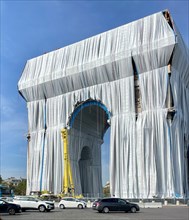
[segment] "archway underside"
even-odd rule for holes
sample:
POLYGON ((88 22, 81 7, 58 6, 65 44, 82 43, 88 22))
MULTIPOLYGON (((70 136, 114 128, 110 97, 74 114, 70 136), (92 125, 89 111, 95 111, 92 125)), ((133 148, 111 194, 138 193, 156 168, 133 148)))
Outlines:
POLYGON ((73 177, 75 184, 75 194, 81 194, 84 196, 102 196, 102 179, 101 156, 101 146, 103 142, 103 138, 106 131, 109 126, 109 120, 107 112, 97 103, 97 105, 88 105, 81 109, 74 118, 74 121, 72 122, 72 126, 69 131, 69 145, 71 152, 78 156, 70 155, 70 159, 72 170, 73 177))

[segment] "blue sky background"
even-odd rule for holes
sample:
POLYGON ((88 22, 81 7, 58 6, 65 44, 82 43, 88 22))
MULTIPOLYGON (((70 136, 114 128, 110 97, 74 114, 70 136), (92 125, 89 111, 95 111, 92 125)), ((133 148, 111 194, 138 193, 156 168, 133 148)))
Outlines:
MULTIPOLYGON (((27 112, 26 103, 18 93, 17 88, 17 83, 27 60, 45 53, 54 50, 100 33, 165 9, 169 9, 173 18, 179 29, 185 41, 189 46, 189 5, 188 1, 179 0, 171 1, 173 0, 120 1, 25 1, 1 1, 1 59, 0 104, 0 121, 1 125, 0 140, 0 173, 4 179, 11 176, 18 177, 26 177, 26 167, 27 145, 26 139, 27 129, 27 112)), ((109 179, 109 132, 106 133, 104 145, 102 147, 103 178, 103 184, 109 179)))

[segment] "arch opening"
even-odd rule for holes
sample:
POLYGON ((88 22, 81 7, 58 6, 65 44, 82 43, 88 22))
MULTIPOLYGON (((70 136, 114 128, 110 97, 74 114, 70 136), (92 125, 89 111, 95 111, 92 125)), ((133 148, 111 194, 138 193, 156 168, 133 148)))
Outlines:
MULTIPOLYGON (((102 109, 106 113, 108 125, 109 124, 110 124, 110 121, 111 115, 106 106, 100 101, 95 100, 91 99, 88 99, 88 100, 81 102, 77 102, 75 106, 75 108, 71 115, 67 124, 68 127, 71 128, 72 128, 72 127, 74 123, 74 121, 77 116, 84 108, 92 106, 97 106, 102 109)), ((108 129, 109 125, 107 127, 108 129)))
POLYGON ((77 105, 74 111, 70 117, 68 122, 70 138, 71 147, 73 152, 77 151, 79 153, 78 157, 77 162, 73 161, 72 167, 78 167, 74 169, 74 174, 76 177, 78 183, 74 185, 79 185, 78 189, 76 189, 76 194, 83 194, 81 195, 91 197, 98 196, 96 197, 102 196, 102 173, 101 150, 101 146, 103 142, 104 135, 110 126, 110 113, 107 109, 105 105, 95 100, 88 100, 77 105))
POLYGON ((93 193, 91 191, 90 181, 92 177, 91 167, 92 159, 92 154, 91 150, 88 146, 84 146, 81 152, 81 157, 79 161, 79 165, 80 177, 82 193, 84 195, 93 193))

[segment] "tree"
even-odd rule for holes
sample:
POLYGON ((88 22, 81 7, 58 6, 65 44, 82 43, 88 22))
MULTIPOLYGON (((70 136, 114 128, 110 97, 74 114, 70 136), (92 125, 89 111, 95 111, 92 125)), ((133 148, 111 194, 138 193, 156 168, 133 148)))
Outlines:
POLYGON ((103 191, 104 197, 109 197, 110 195, 110 184, 108 181, 104 187, 103 186, 103 191))
POLYGON ((14 193, 17 195, 26 195, 26 180, 24 179, 17 185, 19 186, 15 186, 14 189, 14 193))
POLYGON ((0 174, 0 184, 2 184, 3 180, 0 174))

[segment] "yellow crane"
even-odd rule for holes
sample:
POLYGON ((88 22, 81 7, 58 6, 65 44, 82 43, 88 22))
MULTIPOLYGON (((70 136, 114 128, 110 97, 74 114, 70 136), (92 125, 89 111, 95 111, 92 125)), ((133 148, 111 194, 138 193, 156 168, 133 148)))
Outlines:
POLYGON ((63 185, 63 193, 67 195, 69 194, 73 194, 71 195, 74 196, 74 186, 72 173, 71 168, 69 152, 68 143, 68 130, 65 128, 61 130, 62 140, 63 138, 63 152, 64 164, 64 168, 63 185))

